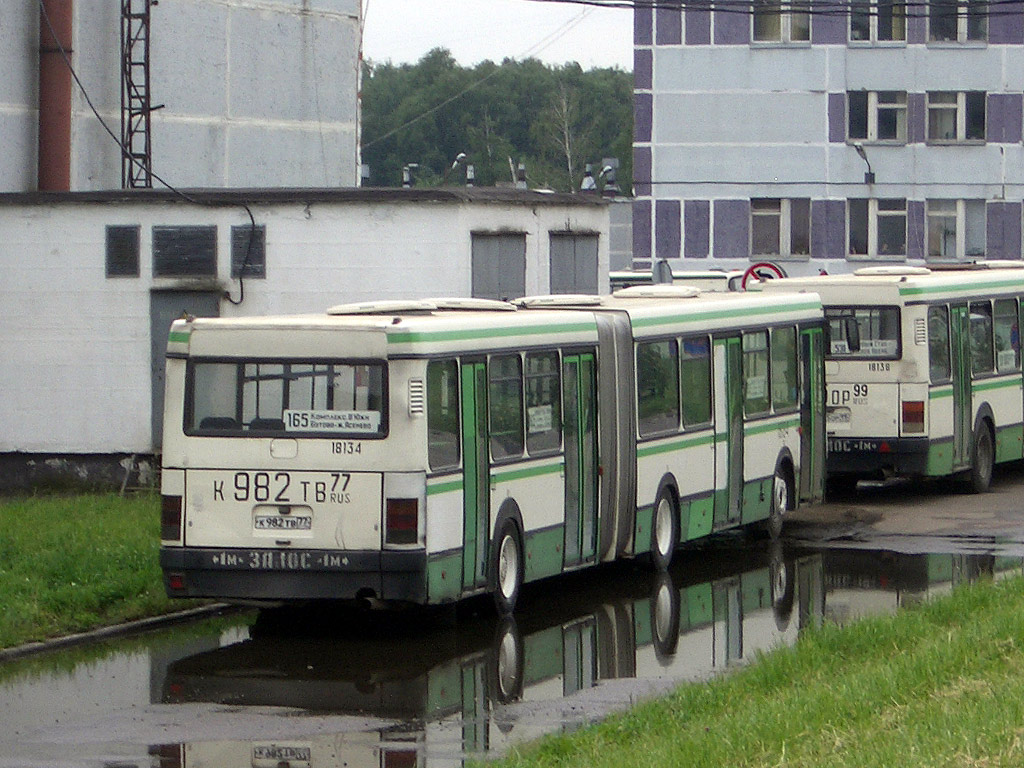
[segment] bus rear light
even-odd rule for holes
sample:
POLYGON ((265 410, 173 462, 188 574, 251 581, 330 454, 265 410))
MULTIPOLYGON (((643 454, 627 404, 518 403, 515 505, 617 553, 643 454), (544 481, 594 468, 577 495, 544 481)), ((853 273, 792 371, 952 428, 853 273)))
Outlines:
POLYGON ((385 543, 390 544, 416 544, 418 540, 418 503, 416 498, 388 498, 386 508, 386 530, 385 543))
POLYGON ((925 432, 925 403, 922 401, 902 401, 902 429, 903 433, 912 433, 921 434, 925 432))
POLYGON ((183 574, 179 573, 169 573, 167 576, 167 585, 170 590, 176 592, 183 592, 185 589, 185 578, 183 574))
POLYGON ((182 505, 182 496, 162 495, 161 500, 161 540, 177 541, 181 539, 182 505))

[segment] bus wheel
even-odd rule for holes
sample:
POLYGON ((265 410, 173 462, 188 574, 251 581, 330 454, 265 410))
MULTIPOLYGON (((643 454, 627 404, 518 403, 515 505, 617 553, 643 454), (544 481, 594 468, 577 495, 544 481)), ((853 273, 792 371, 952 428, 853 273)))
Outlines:
POLYGON ((513 613, 523 580, 523 570, 524 566, 520 542, 516 526, 511 520, 505 520, 497 537, 492 566, 492 587, 496 606, 499 614, 505 615, 513 613))
POLYGON ((991 433, 986 423, 981 423, 975 432, 972 455, 972 465, 969 477, 969 484, 970 490, 976 493, 985 493, 989 488, 992 480, 994 461, 994 448, 991 433))
POLYGON ((524 676, 524 647, 523 640, 513 616, 507 615, 500 620, 495 635, 490 668, 492 685, 490 691, 491 699, 502 704, 507 704, 522 697, 524 676))
POLYGON ((673 493, 666 486, 660 490, 654 506, 651 537, 651 559, 656 568, 661 571, 667 570, 670 564, 679 539, 679 517, 677 507, 673 493))
POLYGON ((651 633, 656 657, 661 665, 667 665, 675 654, 678 642, 680 623, 680 594, 669 573, 662 571, 655 576, 652 592, 649 602, 651 633))
POLYGON ((786 512, 791 509, 792 499, 792 490, 788 473, 781 463, 775 471, 772 483, 772 489, 769 516, 767 522, 767 529, 770 537, 775 540, 781 536, 786 512))

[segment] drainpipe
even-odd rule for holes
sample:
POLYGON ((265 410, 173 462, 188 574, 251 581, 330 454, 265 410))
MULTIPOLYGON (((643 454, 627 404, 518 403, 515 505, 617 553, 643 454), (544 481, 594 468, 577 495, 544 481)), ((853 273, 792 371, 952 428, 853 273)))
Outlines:
POLYGON ((38 157, 38 190, 43 191, 68 191, 70 187, 71 126, 72 76, 61 52, 61 46, 70 59, 72 50, 73 0, 42 0, 40 20, 38 157))

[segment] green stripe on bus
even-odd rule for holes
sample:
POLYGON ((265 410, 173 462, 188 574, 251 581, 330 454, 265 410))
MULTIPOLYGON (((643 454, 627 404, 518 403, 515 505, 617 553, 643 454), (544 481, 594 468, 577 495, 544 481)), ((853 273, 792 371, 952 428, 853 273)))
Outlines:
POLYGON ((492 483, 500 483, 523 479, 532 477, 536 477, 561 471, 564 463, 560 460, 555 462, 547 464, 519 469, 512 469, 504 471, 492 472, 491 479, 492 483))
POLYGON ((170 343, 188 343, 190 338, 190 332, 175 332, 173 331, 169 333, 169 339, 168 339, 170 343))
POLYGON ((431 484, 428 480, 427 491, 428 496, 457 491, 462 491, 464 484, 462 479, 452 481, 438 482, 431 484))
POLYGON ((944 386, 932 388, 929 392, 929 400, 942 399, 948 397, 952 397, 953 393, 952 385, 942 385, 944 386))
POLYGON ((392 331, 387 334, 388 344, 405 344, 502 338, 533 335, 556 335, 565 333, 596 332, 596 323, 581 323, 542 325, 480 329, 467 329, 436 331, 392 331))
POLYGON ((734 318, 739 319, 745 319, 761 315, 774 315, 797 311, 815 309, 821 305, 814 301, 787 304, 762 307, 748 307, 712 310, 652 318, 636 318, 633 322, 634 328, 640 328, 674 324, 685 322, 691 323, 709 320, 734 318))
POLYGON ((796 428, 800 426, 800 420, 798 415, 782 421, 774 420, 761 423, 751 426, 744 426, 744 436, 751 436, 765 433, 780 429, 785 429, 796 428))
POLYGON ((959 294, 963 293, 970 294, 994 288, 1007 288, 1014 289, 1020 287, 1020 281, 1016 279, 993 279, 988 281, 975 283, 959 287, 949 285, 939 286, 899 286, 899 296, 916 296, 934 294, 959 294))
MULTIPOLYGON (((651 446, 637 447, 637 458, 643 458, 660 454, 709 444, 716 441, 716 436, 709 434, 682 439, 651 446)), ((724 439, 725 435, 723 432, 720 439, 724 439)))
POLYGON ((1000 380, 996 380, 972 384, 972 392, 978 392, 989 391, 997 389, 1008 388, 1021 388, 1021 382, 1020 375, 1019 373, 1010 378, 1000 380))

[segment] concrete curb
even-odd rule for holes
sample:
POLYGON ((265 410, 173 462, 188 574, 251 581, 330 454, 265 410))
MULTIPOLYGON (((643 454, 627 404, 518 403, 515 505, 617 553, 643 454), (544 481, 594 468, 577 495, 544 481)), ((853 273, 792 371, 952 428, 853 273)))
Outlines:
POLYGON ((216 603, 209 605, 99 628, 92 630, 0 650, 0 663, 31 655, 101 640, 129 635, 202 618, 206 618, 238 610, 237 607, 222 603, 216 603))

